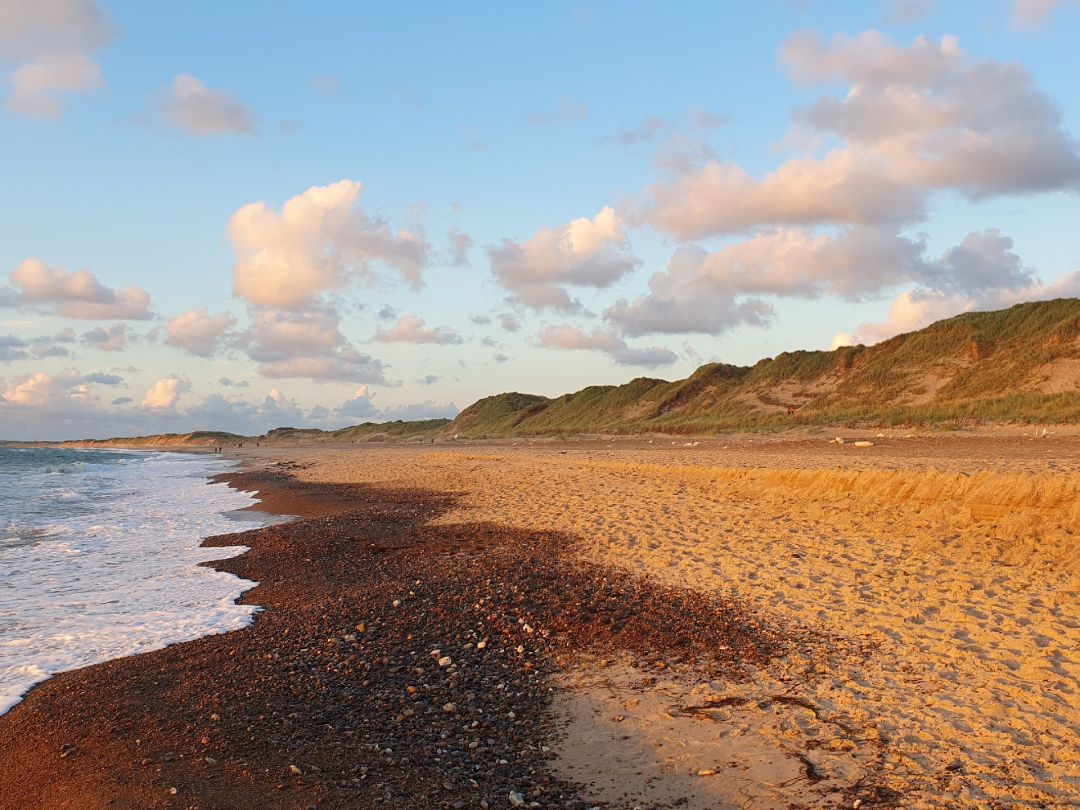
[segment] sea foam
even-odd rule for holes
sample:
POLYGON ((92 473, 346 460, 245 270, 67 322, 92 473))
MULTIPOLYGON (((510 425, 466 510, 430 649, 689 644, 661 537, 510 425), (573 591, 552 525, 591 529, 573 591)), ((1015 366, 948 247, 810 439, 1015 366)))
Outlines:
POLYGON ((252 497, 221 484, 208 484, 208 476, 231 469, 231 463, 212 457, 180 453, 0 449, 0 715, 12 707, 31 686, 57 673, 207 635, 239 629, 251 622, 256 606, 235 604, 237 597, 256 584, 197 564, 242 553, 246 547, 200 548, 203 537, 242 530, 262 523, 257 513, 235 511, 253 503, 252 497))

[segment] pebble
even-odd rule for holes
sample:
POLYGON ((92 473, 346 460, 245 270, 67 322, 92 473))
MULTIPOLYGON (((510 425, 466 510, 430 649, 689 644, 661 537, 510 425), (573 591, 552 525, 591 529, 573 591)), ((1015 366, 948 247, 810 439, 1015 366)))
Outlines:
POLYGON ((446 667, 450 666, 453 662, 451 656, 444 656, 439 658, 437 663, 441 667, 446 667))
POLYGON ((290 764, 287 769, 292 773, 296 775, 302 775, 302 770, 298 766, 294 764, 290 764))
POLYGON ((522 807, 526 805, 523 795, 519 792, 511 791, 509 794, 509 801, 511 806, 516 807, 522 807))

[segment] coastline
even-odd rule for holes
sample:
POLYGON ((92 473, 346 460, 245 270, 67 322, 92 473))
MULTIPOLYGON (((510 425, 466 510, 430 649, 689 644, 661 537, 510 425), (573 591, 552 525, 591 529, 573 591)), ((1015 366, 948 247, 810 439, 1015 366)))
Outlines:
POLYGON ((744 679, 746 665, 761 666, 784 648, 782 629, 733 603, 683 589, 663 587, 609 567, 585 564, 574 555, 565 536, 481 523, 433 525, 454 506, 455 496, 414 489, 304 483, 279 470, 228 474, 231 486, 258 490, 264 512, 299 515, 296 521, 208 539, 206 545, 247 545, 249 552, 210 565, 260 583, 239 601, 263 607, 250 627, 59 675, 34 688, 0 723, 0 802, 6 807, 320 807, 507 806, 511 792, 538 806, 585 806, 585 789, 555 772, 551 746, 559 732, 550 708, 553 678, 579 656, 628 656, 652 666, 744 679))

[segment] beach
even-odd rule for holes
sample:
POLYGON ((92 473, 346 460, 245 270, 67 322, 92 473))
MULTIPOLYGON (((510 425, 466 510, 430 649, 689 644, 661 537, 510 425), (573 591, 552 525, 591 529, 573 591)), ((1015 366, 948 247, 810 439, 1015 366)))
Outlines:
POLYGON ((1080 801, 1079 603, 1080 438, 1031 430, 1028 435, 849 435, 841 445, 824 436, 732 436, 695 440, 660 437, 609 440, 243 448, 244 472, 229 477, 232 486, 258 494, 263 509, 302 519, 208 541, 251 550, 207 565, 259 583, 239 601, 263 607, 250 627, 54 676, 0 719, 0 804, 6 807, 594 807, 1056 807, 1080 801))

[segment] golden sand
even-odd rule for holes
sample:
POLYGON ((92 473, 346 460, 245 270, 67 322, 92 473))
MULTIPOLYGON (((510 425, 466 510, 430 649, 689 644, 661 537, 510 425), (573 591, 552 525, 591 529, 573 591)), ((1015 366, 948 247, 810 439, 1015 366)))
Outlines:
POLYGON ((1064 436, 994 438, 869 437, 871 447, 829 444, 824 438, 786 440, 734 438, 695 443, 665 439, 606 442, 260 450, 267 462, 286 457, 301 462, 300 477, 310 480, 418 486, 463 493, 461 507, 443 521, 486 520, 577 535, 582 555, 680 585, 733 595, 788 626, 795 640, 792 653, 767 671, 748 671, 746 681, 699 683, 666 676, 644 691, 638 661, 586 662, 564 677, 554 708, 569 724, 558 762, 569 777, 593 786, 596 800, 654 802, 688 796, 689 807, 827 805, 835 802, 834 789, 876 780, 902 795, 905 806, 1058 806, 1080 802, 1080 440, 1064 436))

